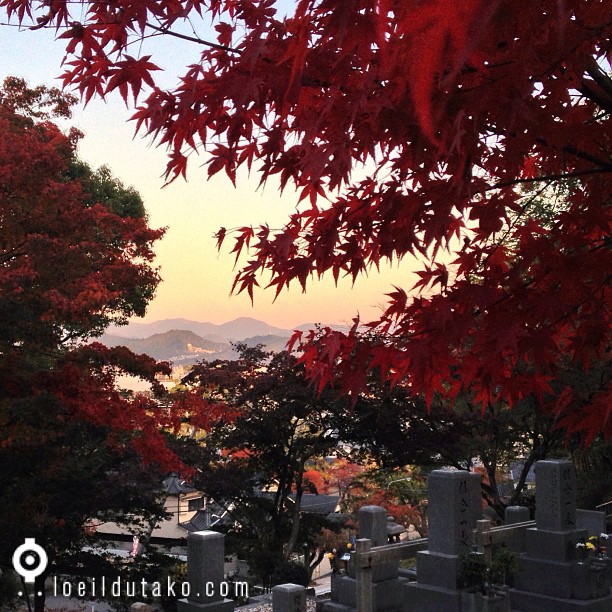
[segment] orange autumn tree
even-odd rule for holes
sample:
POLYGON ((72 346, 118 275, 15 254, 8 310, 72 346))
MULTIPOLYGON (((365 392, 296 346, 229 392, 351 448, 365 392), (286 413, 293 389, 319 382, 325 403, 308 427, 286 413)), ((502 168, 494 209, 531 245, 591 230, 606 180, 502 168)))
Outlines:
MULTIPOLYGON (((327 457, 313 462, 304 475, 312 485, 318 493, 331 494, 337 494, 339 499, 338 503, 340 507, 344 508, 348 502, 351 488, 359 477, 365 470, 363 462, 357 463, 351 461, 344 457, 327 457)), ((351 418, 351 415, 344 415, 344 418, 351 418)))
POLYGON ((389 517, 408 531, 415 531, 421 537, 427 537, 427 479, 424 471, 418 468, 411 468, 406 466, 402 469, 373 468, 364 472, 354 480, 352 488, 352 495, 346 508, 356 515, 359 508, 368 505, 376 505, 385 508, 389 517))
MULTIPOLYGON (((137 101, 136 126, 169 148, 168 179, 185 174, 190 152, 202 152, 210 175, 224 171, 233 182, 241 165, 259 173, 262 182, 277 176, 282 187, 296 189, 300 205, 281 230, 245 227, 234 232, 234 253, 251 252, 235 281, 235 290, 252 294, 263 274, 276 293, 295 283, 305 288, 311 276, 357 277, 382 263, 413 256, 423 263, 416 297, 407 286, 390 289, 388 308, 366 336, 326 330, 318 336, 296 337, 313 380, 320 388, 335 380, 345 392, 356 395, 364 390, 369 371, 378 370, 394 384, 406 384, 429 401, 439 392, 454 398, 468 391, 484 406, 493 401, 511 405, 532 394, 562 418, 565 426, 590 440, 601 431, 612 434, 609 416, 610 282, 610 230, 612 81, 610 74, 612 3, 586 0, 428 0, 298 0, 288 6, 272 0, 122 0, 73 4, 62 1, 0 0, 10 19, 29 27, 54 27, 67 52, 63 82, 87 99, 116 92, 137 101), (162 89, 156 83, 155 52, 140 55, 134 41, 161 34, 193 41, 194 57, 174 88, 162 89), (587 371, 593 362, 608 364, 602 383, 584 396, 549 385, 569 360, 587 371), (532 210, 537 195, 552 198, 563 195, 547 225, 532 210), (198 35, 199 18, 213 21, 214 40, 198 35)), ((228 232, 221 228, 217 237, 221 244, 228 232)))

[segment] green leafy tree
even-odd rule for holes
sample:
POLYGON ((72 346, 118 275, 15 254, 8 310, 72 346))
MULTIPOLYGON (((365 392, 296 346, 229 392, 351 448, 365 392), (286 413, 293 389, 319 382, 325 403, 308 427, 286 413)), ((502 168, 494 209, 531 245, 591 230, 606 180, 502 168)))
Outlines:
POLYGON ((305 380, 303 367, 296 367, 296 359, 285 352, 272 355, 256 347, 237 345, 240 356, 237 361, 220 361, 198 364, 183 381, 210 400, 227 406, 225 412, 210 429, 205 441, 206 462, 199 470, 194 484, 229 511, 233 524, 229 531, 230 541, 249 561, 251 567, 266 585, 272 579, 279 579, 294 555, 308 551, 307 578, 322 559, 324 551, 318 546, 318 535, 323 527, 338 528, 323 517, 302 513, 302 501, 304 493, 317 491, 307 476, 309 462, 336 449, 339 439, 337 422, 348 403, 330 394, 318 395, 305 380))
POLYGON ((566 434, 554 416, 542 411, 535 396, 527 398, 512 408, 501 404, 489 404, 485 410, 469 396, 450 404, 438 396, 428 407, 424 398, 412 395, 407 389, 400 387, 393 388, 378 381, 370 384, 368 393, 360 396, 352 409, 351 418, 342 423, 341 436, 352 443, 362 463, 373 462, 385 471, 414 466, 426 473, 432 469, 450 466, 465 470, 473 470, 481 463, 487 476, 483 479, 483 497, 502 517, 506 506, 517 502, 525 490, 527 474, 535 462, 562 450, 566 434), (523 465, 519 479, 507 495, 501 496, 497 487, 499 478, 517 458, 521 458, 523 465))

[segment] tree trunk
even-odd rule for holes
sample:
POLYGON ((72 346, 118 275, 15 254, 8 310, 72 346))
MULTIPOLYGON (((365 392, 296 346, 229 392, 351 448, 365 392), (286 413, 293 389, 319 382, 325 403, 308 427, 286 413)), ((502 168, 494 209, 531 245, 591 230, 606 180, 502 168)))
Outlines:
POLYGON ((300 518, 301 502, 303 494, 303 483, 304 463, 302 462, 296 475, 296 492, 295 503, 292 515, 292 528, 285 555, 288 560, 297 545, 300 526, 300 518))
POLYGON ((315 569, 318 567, 325 557, 327 551, 323 548, 321 548, 316 551, 316 553, 310 556, 307 565, 309 582, 312 581, 312 575, 315 569))

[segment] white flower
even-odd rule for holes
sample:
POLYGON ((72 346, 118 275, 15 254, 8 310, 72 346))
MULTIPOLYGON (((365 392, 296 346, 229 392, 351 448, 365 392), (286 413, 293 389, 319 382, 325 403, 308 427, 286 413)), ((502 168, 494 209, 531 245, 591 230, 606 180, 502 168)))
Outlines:
POLYGON ((579 542, 576 544, 576 548, 583 548, 585 547, 585 543, 579 542))
POLYGON ((600 539, 602 539, 607 540, 608 538, 609 537, 607 533, 601 533, 600 535, 600 539))

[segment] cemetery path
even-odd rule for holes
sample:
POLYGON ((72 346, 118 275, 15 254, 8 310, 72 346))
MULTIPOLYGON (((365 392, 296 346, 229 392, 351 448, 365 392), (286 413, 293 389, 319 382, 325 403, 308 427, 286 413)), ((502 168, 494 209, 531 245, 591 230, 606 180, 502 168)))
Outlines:
POLYGON ((331 573, 317 579, 315 583, 315 592, 317 597, 320 596, 329 594, 331 591, 331 573))

